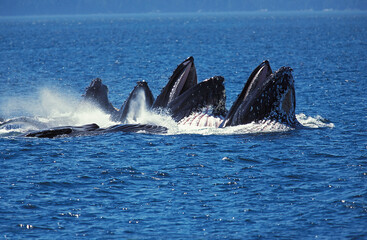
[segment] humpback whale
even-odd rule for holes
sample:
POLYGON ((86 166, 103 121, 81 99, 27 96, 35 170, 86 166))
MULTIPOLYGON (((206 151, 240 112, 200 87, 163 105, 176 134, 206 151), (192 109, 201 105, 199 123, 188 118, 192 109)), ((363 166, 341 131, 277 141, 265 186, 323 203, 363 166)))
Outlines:
POLYGON ((160 112, 163 110, 170 115, 177 122, 181 125, 214 126, 218 127, 222 121, 227 111, 225 107, 226 95, 225 96, 224 78, 221 76, 217 76, 207 79, 202 82, 198 83, 196 70, 193 57, 191 56, 178 65, 174 71, 168 82, 162 90, 153 104, 152 109, 153 111, 160 112))
POLYGON ((291 67, 282 67, 273 74, 269 61, 266 60, 256 67, 250 75, 242 91, 233 104, 228 112, 225 108, 225 89, 223 83, 225 78, 217 76, 197 84, 196 70, 193 57, 189 57, 178 66, 153 105, 153 109, 157 107, 167 109, 172 118, 180 124, 194 123, 198 126, 215 126, 223 128, 230 126, 242 125, 253 122, 258 122, 262 120, 273 120, 293 127, 299 125, 295 115, 295 96, 294 81, 291 67), (214 116, 219 118, 217 124, 208 124, 207 117, 214 116), (196 119, 195 122, 192 118, 200 118, 201 120, 196 119), (191 118, 187 119, 192 114, 191 118))
MULTIPOLYGON (((83 96, 83 101, 90 102, 110 115, 111 119, 119 124, 105 128, 101 128, 96 124, 91 124, 80 126, 66 126, 50 128, 26 133, 21 136, 28 137, 51 137, 90 135, 112 132, 128 132, 167 133, 167 127, 145 124, 138 124, 139 117, 142 113, 157 112, 166 112, 180 125, 190 125, 222 128, 269 120, 279 122, 295 128, 299 124, 295 115, 296 100, 295 95, 294 81, 291 67, 282 67, 273 73, 268 60, 264 61, 253 70, 240 93, 229 110, 225 109, 226 95, 223 76, 216 76, 198 83, 196 70, 193 57, 189 57, 179 64, 155 100, 153 95, 146 82, 138 82, 118 111, 108 99, 108 89, 99 78, 93 80, 83 96)), ((1 123, 0 127, 17 122, 29 122, 32 126, 39 123, 20 118, 1 123)))
POLYGON ((125 101, 122 105, 118 111, 108 99, 108 87, 104 84, 103 84, 101 79, 97 78, 91 81, 90 86, 86 88, 86 92, 82 96, 84 102, 88 102, 92 104, 100 109, 104 112, 111 115, 111 120, 124 123, 129 118, 132 120, 136 120, 139 114, 146 109, 150 109, 154 101, 154 97, 146 81, 138 81, 136 85, 125 101))
POLYGON ((86 101, 92 103, 103 111, 108 114, 114 115, 117 114, 117 108, 116 110, 108 99, 108 87, 101 82, 103 81, 99 78, 95 78, 97 79, 92 80, 90 86, 86 88, 86 92, 83 96, 83 101, 86 101))
POLYGON ((153 109, 166 108, 169 104, 171 102, 183 93, 189 89, 197 84, 197 76, 196 69, 194 63, 194 58, 191 56, 185 60, 180 64, 177 67, 174 71, 168 82, 161 92, 157 97, 152 106, 153 109))
POLYGON ((149 87, 148 86, 147 82, 143 81, 139 81, 121 107, 118 114, 114 118, 115 121, 124 122, 131 120, 136 121, 139 116, 144 112, 151 108, 154 101, 154 97, 149 87))
POLYGON ((169 103, 167 107, 173 118, 175 120, 178 122, 184 118, 196 112, 201 112, 204 110, 210 110, 213 116, 224 116, 226 112, 225 105, 226 98, 225 91, 224 82, 224 78, 220 76, 215 76, 202 82, 187 90, 182 94, 169 103))
POLYGON ((220 127, 234 126, 246 124, 252 122, 257 122, 261 120, 273 120, 291 126, 297 126, 298 122, 295 115, 295 110, 296 104, 295 95, 294 80, 292 74, 292 69, 289 67, 282 67, 273 74, 268 61, 264 61, 254 70, 248 79, 242 91, 232 106, 220 127))
POLYGON ((116 125, 106 128, 100 128, 97 124, 93 123, 94 124, 89 124, 81 126, 65 126, 30 132, 20 136, 27 137, 48 138, 52 138, 66 136, 83 136, 101 134, 113 132, 127 132, 125 133, 134 132, 142 132, 152 134, 162 134, 167 132, 167 127, 145 124, 124 124, 116 125))
MULTIPOLYGON (((105 112, 111 115, 111 120, 122 123, 106 128, 101 128, 96 124, 94 123, 81 126, 76 126, 44 127, 47 125, 38 125, 36 126, 42 130, 33 131, 20 135, 24 137, 51 138, 66 136, 79 136, 92 135, 113 132, 142 132, 151 134, 166 133, 167 129, 166 127, 147 124, 129 124, 125 122, 129 119, 135 121, 141 112, 151 108, 154 101, 154 97, 148 86, 147 82, 139 81, 120 108, 120 110, 115 109, 108 99, 108 90, 107 86, 103 84, 101 79, 98 78, 93 80, 90 85, 83 96, 83 100, 93 104, 105 112)), ((7 124, 21 122, 25 122, 32 125, 35 125, 34 120, 26 118, 20 118, 18 119, 10 120, 1 124, 0 127, 7 124)))

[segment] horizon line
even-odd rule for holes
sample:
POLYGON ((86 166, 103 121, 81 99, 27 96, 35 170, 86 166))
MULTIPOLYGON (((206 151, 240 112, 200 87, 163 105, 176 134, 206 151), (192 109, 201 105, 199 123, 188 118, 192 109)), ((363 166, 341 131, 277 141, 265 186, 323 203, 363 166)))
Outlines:
POLYGON ((150 15, 163 15, 178 14, 182 15, 189 14, 247 14, 251 13, 262 14, 273 14, 296 13, 323 13, 327 14, 336 13, 367 13, 367 10, 353 9, 346 9, 340 10, 330 9, 316 10, 312 9, 296 10, 278 10, 258 9, 260 10, 236 11, 204 11, 200 10, 196 11, 189 11, 177 12, 173 11, 167 12, 156 11, 146 12, 117 13, 86 13, 66 14, 68 13, 62 14, 36 14, 14 15, 0 15, 0 18, 17 18, 48 17, 63 17, 84 16, 113 16, 150 15))

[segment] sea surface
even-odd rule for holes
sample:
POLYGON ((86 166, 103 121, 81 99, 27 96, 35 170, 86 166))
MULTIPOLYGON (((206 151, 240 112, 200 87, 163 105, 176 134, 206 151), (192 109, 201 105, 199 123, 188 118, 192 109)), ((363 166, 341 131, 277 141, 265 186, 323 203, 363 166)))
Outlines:
MULTIPOLYGON (((0 239, 271 239, 367 239, 367 14, 363 12, 306 12, 274 13, 257 13, 205 14, 163 14, 123 15, 0 17, 0 122, 19 117, 29 117, 60 125, 80 125, 94 122, 106 127, 112 124, 108 117, 96 109, 80 106, 81 97, 91 80, 98 77, 108 86, 110 100, 118 109, 138 81, 146 80, 154 95, 158 95, 177 65, 189 56, 194 56, 199 81, 218 75, 224 76, 227 96, 227 109, 233 103, 253 69, 265 59, 269 60, 274 71, 282 66, 292 66, 296 92, 296 115, 304 127, 298 129, 273 127, 252 123, 240 129, 176 129, 167 134, 119 133, 50 139, 40 139, 17 137, 21 133, 30 130, 31 126, 1 127, 0 133, 0 239)), ((145 121, 165 125, 169 120, 160 116, 147 116, 145 121)))

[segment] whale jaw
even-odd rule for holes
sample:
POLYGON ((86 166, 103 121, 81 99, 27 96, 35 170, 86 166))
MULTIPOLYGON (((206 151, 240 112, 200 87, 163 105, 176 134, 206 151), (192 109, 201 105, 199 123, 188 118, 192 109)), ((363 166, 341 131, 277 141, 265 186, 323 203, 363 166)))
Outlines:
POLYGON ((197 75, 193 57, 189 57, 180 64, 178 66, 173 73, 168 82, 161 92, 157 97, 152 107, 156 109, 161 108, 166 108, 170 102, 174 100, 186 91, 197 84, 197 75))
POLYGON ((296 107, 295 97, 294 80, 292 74, 292 69, 288 67, 282 67, 273 74, 268 61, 263 61, 252 73, 246 83, 244 88, 232 106, 220 127, 234 126, 246 124, 252 122, 257 122, 263 120, 272 120, 292 126, 296 125, 297 121, 295 115, 295 105, 296 107))

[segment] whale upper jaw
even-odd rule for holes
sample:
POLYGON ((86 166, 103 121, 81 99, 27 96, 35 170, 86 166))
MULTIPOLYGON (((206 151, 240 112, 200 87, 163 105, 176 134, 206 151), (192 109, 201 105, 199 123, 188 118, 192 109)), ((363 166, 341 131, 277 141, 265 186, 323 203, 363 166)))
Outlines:
POLYGON ((92 79, 91 85, 86 88, 86 92, 83 96, 83 100, 92 104, 99 108, 106 113, 111 114, 116 114, 117 110, 115 109, 111 103, 108 98, 108 87, 102 83, 102 79, 97 78, 93 80, 92 79))
POLYGON ((118 113, 114 116, 113 120, 115 121, 124 123, 130 120, 136 121, 142 114, 150 109, 154 101, 154 97, 149 87, 147 82, 143 81, 138 81, 136 85, 125 101, 122 105, 118 113))
POLYGON ((296 105, 295 98, 294 80, 292 74, 292 69, 288 67, 282 67, 273 74, 268 61, 264 61, 253 71, 246 83, 241 93, 232 106, 220 127, 234 126, 246 124, 252 122, 257 122, 263 120, 274 120, 294 127, 298 123, 295 116, 295 109, 296 105))
POLYGON ((160 94, 156 99, 152 107, 156 109, 159 108, 165 108, 174 100, 186 91, 197 84, 197 78, 196 69, 194 63, 194 57, 189 57, 180 64, 177 67, 170 78, 166 86, 162 90, 160 94))

